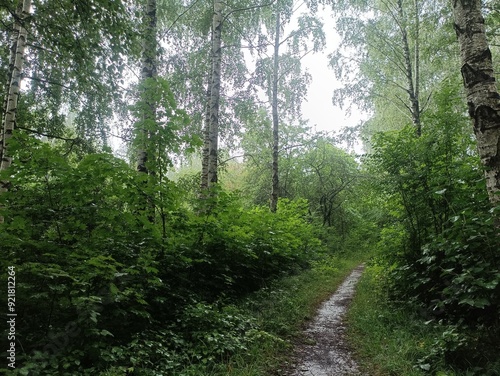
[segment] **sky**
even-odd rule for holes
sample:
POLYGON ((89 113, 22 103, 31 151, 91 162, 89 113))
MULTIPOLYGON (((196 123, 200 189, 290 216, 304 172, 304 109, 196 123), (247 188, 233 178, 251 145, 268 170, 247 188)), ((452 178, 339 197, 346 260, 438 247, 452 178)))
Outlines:
POLYGON ((351 115, 347 116, 346 111, 332 104, 332 98, 334 89, 341 87, 341 84, 336 78, 332 69, 328 67, 328 56, 339 44, 340 38, 334 29, 334 22, 332 12, 327 10, 320 11, 324 27, 327 45, 323 52, 305 56, 302 61, 304 66, 312 76, 312 81, 308 90, 307 101, 302 104, 302 112, 305 119, 309 119, 311 127, 316 125, 316 130, 337 131, 346 126, 355 126, 362 120, 366 120, 367 115, 358 111, 353 107, 351 115))

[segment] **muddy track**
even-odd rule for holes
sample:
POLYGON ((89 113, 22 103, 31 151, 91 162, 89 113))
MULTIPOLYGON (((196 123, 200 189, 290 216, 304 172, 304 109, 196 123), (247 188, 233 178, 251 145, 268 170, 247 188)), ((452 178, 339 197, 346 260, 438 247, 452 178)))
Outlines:
POLYGON ((296 364, 294 368, 288 375, 293 376, 336 376, 361 375, 357 365, 353 358, 345 337, 346 327, 343 320, 344 316, 353 297, 356 285, 363 271, 364 266, 360 265, 354 270, 331 297, 321 305, 315 318, 306 329, 304 343, 298 345, 296 349, 296 364))

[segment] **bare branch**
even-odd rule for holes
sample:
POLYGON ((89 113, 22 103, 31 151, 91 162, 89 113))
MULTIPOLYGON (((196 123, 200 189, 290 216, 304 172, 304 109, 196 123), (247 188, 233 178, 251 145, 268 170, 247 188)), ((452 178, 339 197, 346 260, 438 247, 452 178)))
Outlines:
POLYGON ((166 37, 167 34, 172 30, 173 26, 177 23, 179 19, 192 9, 198 2, 200 0, 194 0, 192 4, 190 5, 182 12, 176 17, 172 23, 167 29, 160 37, 159 40, 161 40, 166 37))
POLYGON ((234 13, 239 12, 256 9, 261 8, 272 5, 276 2, 274 1, 270 1, 272 2, 264 4, 248 7, 235 9, 233 10, 228 13, 223 17, 222 22, 226 22, 225 21, 230 15, 234 13))
POLYGON ((30 133, 35 134, 42 136, 48 137, 49 138, 62 140, 68 142, 78 142, 82 141, 82 139, 78 137, 74 138, 69 138, 55 135, 42 132, 32 129, 24 127, 18 126, 15 128, 20 129, 26 131, 30 133))
POLYGON ((32 76, 25 76, 25 78, 35 81, 45 83, 62 87, 66 89, 71 90, 71 87, 65 85, 59 82, 54 81, 41 78, 32 76))

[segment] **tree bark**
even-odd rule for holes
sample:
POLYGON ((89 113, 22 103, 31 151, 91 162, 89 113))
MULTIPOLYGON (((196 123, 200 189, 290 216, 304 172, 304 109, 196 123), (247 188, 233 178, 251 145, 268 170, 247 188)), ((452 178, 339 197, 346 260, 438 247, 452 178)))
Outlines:
POLYGON ((279 69, 279 56, 280 34, 280 15, 277 1, 276 8, 276 21, 275 30, 274 53, 273 80, 272 85, 272 108, 273 130, 272 170, 272 187, 270 199, 270 209, 273 213, 277 211, 277 205, 279 194, 279 165, 278 161, 279 153, 279 127, 278 104, 278 91, 279 69))
MULTIPOLYGON (((141 63, 141 81, 145 83, 157 76, 157 64, 156 60, 157 50, 157 44, 156 35, 157 27, 156 4, 156 0, 147 0, 143 21, 144 27, 144 34, 142 42, 141 63)), ((140 144, 137 151, 137 171, 144 173, 149 173, 147 165, 148 159, 148 141, 150 137, 150 132, 148 129, 148 123, 156 121, 156 106, 153 100, 149 98, 153 96, 147 91, 147 84, 143 88, 141 94, 144 100, 145 106, 142 110, 140 136, 140 144)))
POLYGON ((205 107, 204 130, 203 129, 204 142, 202 152, 202 160, 201 183, 200 187, 202 195, 208 188, 208 172, 210 152, 210 107, 209 105, 211 96, 210 91, 210 84, 207 89, 207 102, 205 107))
MULTIPOLYGON (((10 76, 10 82, 7 88, 8 92, 6 98, 5 107, 5 111, 2 124, 2 132, 0 170, 4 170, 10 167, 13 159, 8 155, 8 144, 15 128, 18 102, 20 91, 25 54, 27 36, 27 32, 24 23, 29 15, 31 4, 31 0, 21 0, 22 7, 18 6, 13 33, 13 41, 11 51, 10 63, 12 64, 10 76)), ((2 190, 7 188, 2 182, 2 190)))
POLYGON ((500 204, 500 96, 495 81, 491 52, 486 38, 484 20, 481 11, 481 0, 453 0, 454 24, 460 47, 461 63, 461 70, 466 94, 469 114, 473 121, 474 132, 477 140, 478 152, 485 169, 486 184, 490 202, 494 205, 500 204))
MULTIPOLYGON (((141 57, 141 77, 142 86, 140 94, 141 98, 141 110, 139 122, 139 127, 137 135, 139 139, 137 146, 137 172, 153 176, 154 172, 147 163, 154 158, 155 145, 153 145, 151 140, 155 130, 157 107, 152 86, 157 76, 157 5, 156 0, 147 0, 144 11, 143 20, 143 33, 141 57)), ((146 213, 149 222, 153 223, 155 220, 155 206, 152 198, 150 192, 144 192, 141 210, 146 213)), ((145 189, 150 184, 145 181, 145 189)))
MULTIPOLYGON (((18 42, 19 32, 18 21, 14 20, 10 38, 11 44, 9 50, 10 51, 9 58, 9 62, 7 76, 5 82, 5 94, 1 117, 2 121, 2 135, 0 138, 0 165, 2 160, 3 140, 3 123, 7 109, 9 89, 11 84, 14 68, 16 57, 16 53, 18 42)), ((15 13, 17 15, 22 15, 23 5, 24 5, 23 1, 19 1, 15 13)))
POLYGON ((209 188, 218 182, 218 138, 220 91, 221 79, 221 67, 222 55, 221 44, 222 22, 222 2, 218 0, 214 0, 214 9, 212 31, 213 29, 212 54, 212 69, 210 95, 210 103, 209 101, 210 111, 209 140, 210 147, 209 149, 208 168, 208 186, 209 188))
MULTIPOLYGON (((20 0, 16 13, 12 38, 12 43, 10 59, 10 81, 7 86, 7 91, 2 122, 0 146, 0 171, 8 169, 12 163, 12 158, 9 154, 8 147, 14 131, 16 123, 17 110, 21 84, 27 37, 27 31, 24 24, 29 16, 31 5, 31 0, 20 0)), ((9 189, 9 181, 0 181, 0 195, 9 189)), ((3 216, 0 216, 0 223, 4 222, 3 216)))
POLYGON ((403 7, 402 0, 398 0, 397 2, 400 21, 400 28, 403 47, 403 53, 405 61, 407 84, 408 86, 407 91, 410 102, 410 110, 413 124, 414 124, 417 136, 421 136, 421 125, 420 112, 419 95, 418 91, 419 85, 418 81, 419 77, 418 58, 419 54, 418 47, 418 37, 419 17, 417 0, 414 3, 416 12, 415 16, 417 21, 416 24, 417 29, 416 32, 415 55, 415 67, 412 66, 412 62, 409 43, 405 16, 403 7), (415 75, 413 72, 415 68, 415 75))

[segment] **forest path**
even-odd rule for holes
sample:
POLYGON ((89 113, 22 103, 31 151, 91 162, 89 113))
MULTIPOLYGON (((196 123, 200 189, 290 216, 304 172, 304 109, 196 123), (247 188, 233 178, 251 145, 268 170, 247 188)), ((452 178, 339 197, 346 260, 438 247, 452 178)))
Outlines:
POLYGON ((357 364, 353 359, 345 337, 346 326, 343 319, 355 292, 355 287, 364 270, 364 264, 356 267, 329 299, 322 304, 316 316, 305 331, 306 340, 297 346, 296 353, 297 363, 289 376, 336 376, 361 375, 357 364))

